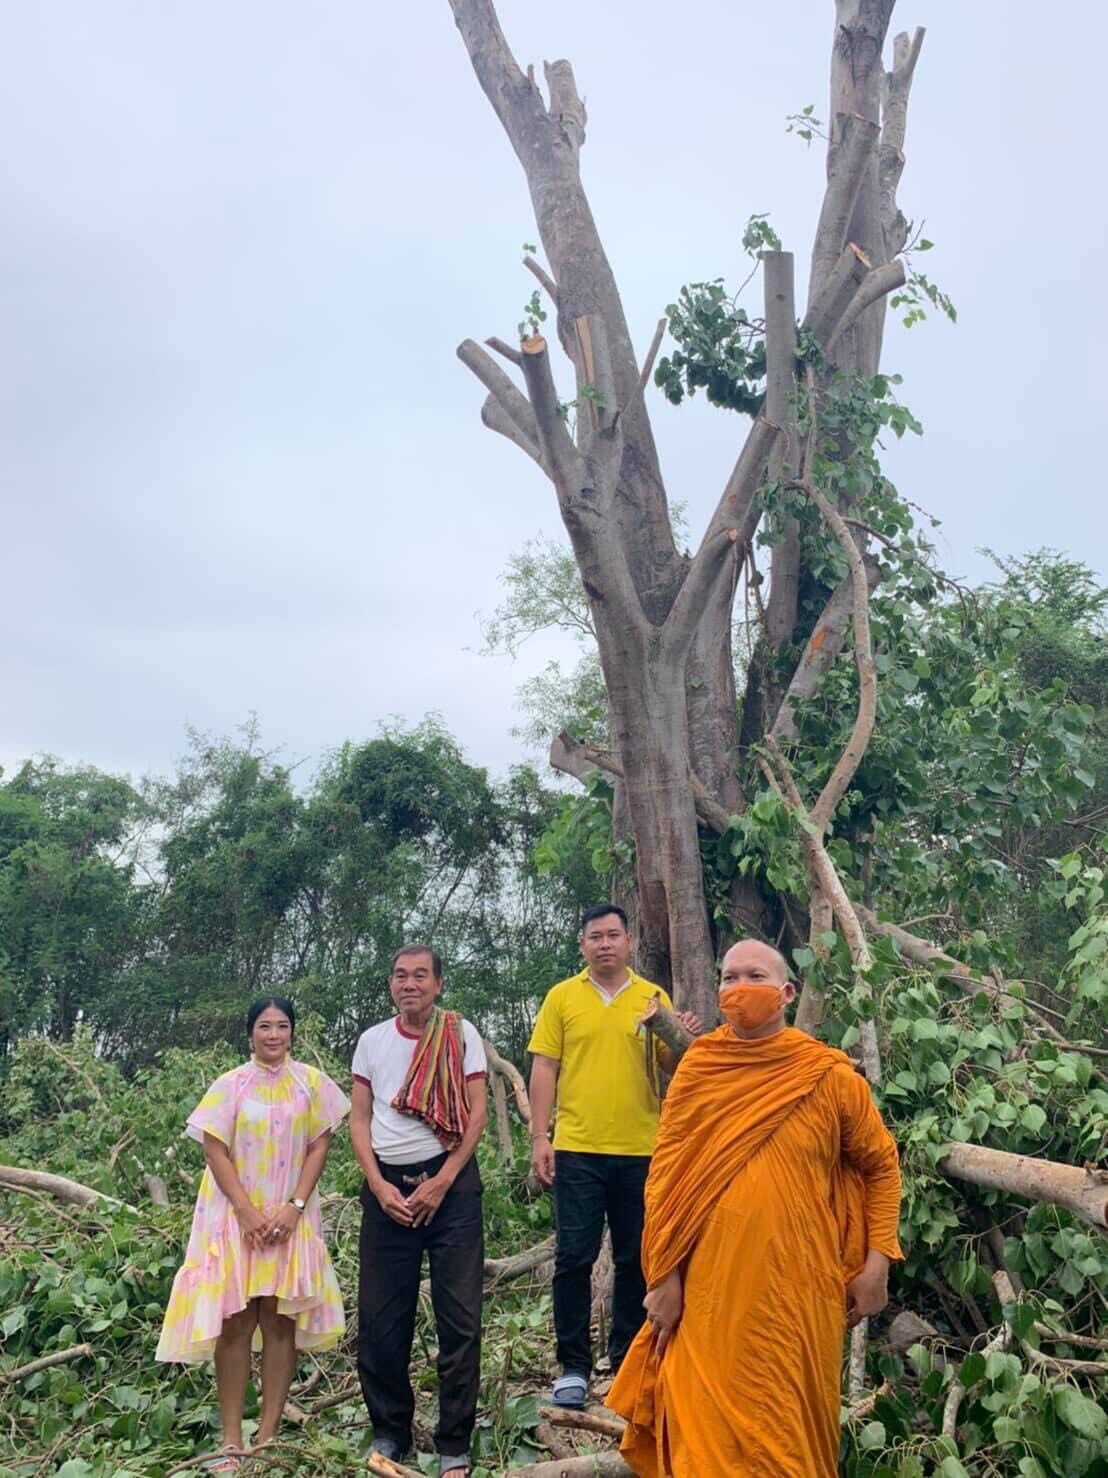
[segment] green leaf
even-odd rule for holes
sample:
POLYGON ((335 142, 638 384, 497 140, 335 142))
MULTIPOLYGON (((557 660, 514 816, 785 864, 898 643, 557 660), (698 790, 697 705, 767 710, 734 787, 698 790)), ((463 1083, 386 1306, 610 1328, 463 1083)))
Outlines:
POLYGON ((978 1383, 985 1375, 986 1367, 985 1360, 983 1356, 975 1352, 970 1354, 962 1361, 959 1372, 959 1379, 961 1383, 967 1390, 978 1383))
POLYGON ((1062 1385, 1054 1389, 1054 1405, 1056 1413, 1069 1428, 1084 1437, 1101 1442, 1108 1433, 1108 1414, 1095 1402, 1071 1386, 1062 1385))
POLYGON ((929 1017, 921 1017, 914 1021, 912 1027, 912 1036, 916 1041, 933 1040, 939 1036, 937 1023, 929 1017))
POLYGON ((27 1309, 25 1305, 18 1305, 6 1314, 0 1324, 5 1339, 25 1328, 27 1317, 27 1309))
POLYGON ((1046 1113, 1038 1104, 1030 1104, 1020 1113, 1020 1122, 1030 1133, 1039 1134, 1046 1122, 1046 1113))
POLYGON ((943 1461, 938 1471, 942 1478, 970 1478, 970 1474, 958 1458, 949 1455, 943 1461))
POLYGON ((887 1442, 886 1428, 881 1421, 870 1421, 862 1430, 858 1438, 858 1444, 861 1450, 866 1451, 878 1450, 884 1448, 887 1442))

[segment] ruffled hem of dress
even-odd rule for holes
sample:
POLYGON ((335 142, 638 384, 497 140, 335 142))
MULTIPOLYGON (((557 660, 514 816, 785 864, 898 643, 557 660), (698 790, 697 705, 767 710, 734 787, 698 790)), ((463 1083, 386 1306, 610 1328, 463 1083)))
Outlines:
POLYGON ((295 1320, 297 1349, 324 1349, 339 1341, 346 1328, 341 1294, 327 1250, 317 1233, 303 1220, 291 1244, 267 1254, 252 1251, 236 1229, 213 1241, 201 1264, 184 1264, 175 1277, 156 1354, 158 1361, 199 1363, 211 1358, 225 1319, 242 1312, 255 1297, 276 1297, 278 1313, 295 1320))

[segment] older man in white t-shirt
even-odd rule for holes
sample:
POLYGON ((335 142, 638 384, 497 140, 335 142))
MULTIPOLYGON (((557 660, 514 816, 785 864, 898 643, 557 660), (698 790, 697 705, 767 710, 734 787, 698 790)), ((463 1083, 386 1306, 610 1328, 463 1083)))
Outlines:
POLYGON ((486 1057, 480 1036, 471 1023, 435 1007, 443 985, 440 956, 426 945, 407 945, 393 959, 389 984, 398 1015, 369 1029, 360 1038, 353 1059, 351 1139, 365 1178, 360 1248, 358 1372, 374 1432, 373 1450, 397 1462, 410 1448, 415 1402, 408 1374, 424 1252, 429 1254, 432 1303, 438 1336, 439 1420, 435 1435, 441 1474, 463 1475, 471 1466, 469 1452, 480 1383, 480 1333, 484 1259, 481 1184, 473 1154, 487 1122, 486 1057))

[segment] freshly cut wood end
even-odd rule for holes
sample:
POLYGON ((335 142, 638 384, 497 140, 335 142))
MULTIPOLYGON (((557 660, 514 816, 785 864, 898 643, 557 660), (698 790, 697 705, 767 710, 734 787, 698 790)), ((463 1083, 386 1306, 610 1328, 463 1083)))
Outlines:
POLYGON ((543 336, 539 335, 535 335, 524 339, 521 344, 522 353, 529 355, 539 355, 547 351, 547 342, 543 336))

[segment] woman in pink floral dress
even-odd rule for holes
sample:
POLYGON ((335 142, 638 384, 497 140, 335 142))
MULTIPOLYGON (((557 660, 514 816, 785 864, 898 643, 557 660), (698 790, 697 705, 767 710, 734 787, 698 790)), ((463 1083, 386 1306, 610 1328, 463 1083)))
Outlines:
POLYGON ((157 1352, 158 1360, 197 1363, 214 1356, 224 1447, 210 1469, 233 1472, 243 1452, 242 1417, 252 1349, 261 1346, 262 1411, 256 1439, 259 1446, 276 1437, 300 1349, 323 1349, 336 1343, 345 1329, 342 1299, 322 1234, 317 1187, 333 1133, 348 1112, 349 1102, 328 1075, 289 1057, 295 1020, 293 1005, 282 997, 267 997, 251 1006, 246 1019, 252 1054, 250 1061, 217 1079, 188 1119, 185 1133, 203 1144, 207 1168, 200 1187, 185 1261, 175 1278, 157 1352))

